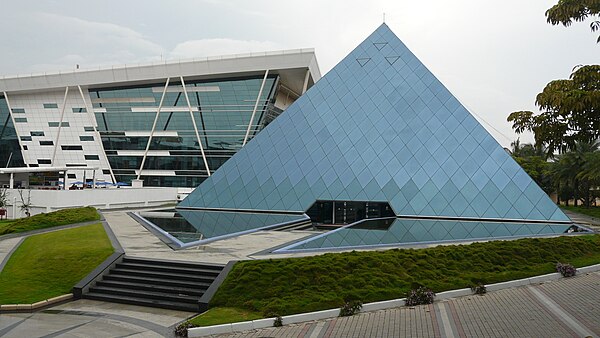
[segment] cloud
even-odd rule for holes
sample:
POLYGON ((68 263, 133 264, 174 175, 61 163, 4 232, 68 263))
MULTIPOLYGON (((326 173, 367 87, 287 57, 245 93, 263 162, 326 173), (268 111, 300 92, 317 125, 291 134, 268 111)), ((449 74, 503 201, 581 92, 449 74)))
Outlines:
POLYGON ((129 63, 138 63, 160 59, 164 49, 140 33, 127 27, 116 24, 86 20, 79 18, 49 13, 38 12, 30 14, 29 19, 30 26, 35 29, 17 28, 15 33, 27 38, 30 44, 36 45, 35 52, 45 54, 42 64, 39 57, 27 67, 25 71, 36 72, 45 72, 58 70, 73 69, 77 63, 83 68, 129 63))
POLYGON ((236 54, 277 50, 284 49, 284 47, 276 43, 268 41, 244 40, 240 40, 224 38, 217 38, 213 39, 190 40, 177 44, 169 54, 169 57, 174 59, 200 57, 214 56, 236 54))

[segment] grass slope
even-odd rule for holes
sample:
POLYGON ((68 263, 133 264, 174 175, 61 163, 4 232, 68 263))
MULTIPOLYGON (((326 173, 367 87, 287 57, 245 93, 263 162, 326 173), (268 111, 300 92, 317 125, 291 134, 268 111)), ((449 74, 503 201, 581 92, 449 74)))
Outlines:
POLYGON ((188 321, 191 323, 198 326, 207 326, 238 322, 245 321, 249 321, 263 318, 264 316, 260 313, 242 309, 222 307, 214 308, 191 319, 188 321))
POLYGON ((19 219, 5 223, 0 223, 0 235, 23 232, 33 230, 47 228, 62 225, 71 224, 89 221, 99 220, 100 216, 94 207, 83 207, 81 208, 64 209, 48 213, 44 213, 25 218, 19 219))
POLYGON ((590 208, 580 206, 576 207, 572 206, 561 206, 561 208, 570 211, 586 215, 597 218, 600 218, 600 207, 588 207, 590 208))
POLYGON ((211 307, 232 307, 260 312, 264 314, 273 313, 283 315, 327 309, 341 306, 344 300, 359 300, 365 303, 404 297, 411 288, 421 285, 431 288, 436 292, 468 287, 480 283, 489 284, 554 272, 556 263, 560 261, 578 266, 600 263, 600 235, 588 235, 538 239, 523 239, 511 241, 497 241, 454 246, 441 246, 423 249, 396 249, 385 251, 348 252, 309 257, 238 262, 234 267, 211 301, 211 307))
POLYGON ((114 252, 110 242, 101 224, 94 224, 86 226, 30 236, 20 245, 10 258, 0 275, 0 304, 27 303, 32 303, 71 292, 72 287, 114 252))

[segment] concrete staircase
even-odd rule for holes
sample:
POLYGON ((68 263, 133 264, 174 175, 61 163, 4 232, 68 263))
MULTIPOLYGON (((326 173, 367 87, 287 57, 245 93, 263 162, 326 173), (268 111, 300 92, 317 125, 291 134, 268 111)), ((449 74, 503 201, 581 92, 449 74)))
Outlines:
POLYGON ((125 256, 120 262, 83 294, 83 298, 112 302, 195 312, 200 312, 199 300, 223 269, 224 265, 217 265, 176 261, 155 260, 144 258, 137 258, 125 256))

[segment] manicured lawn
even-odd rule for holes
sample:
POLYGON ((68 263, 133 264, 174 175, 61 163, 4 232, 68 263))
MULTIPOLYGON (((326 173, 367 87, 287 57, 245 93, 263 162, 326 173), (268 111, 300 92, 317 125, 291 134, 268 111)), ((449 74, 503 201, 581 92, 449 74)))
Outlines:
POLYGON ((597 218, 600 218, 600 207, 592 207, 588 208, 580 206, 576 207, 572 206, 561 206, 561 208, 570 211, 586 215, 597 218))
POLYGON ((0 227, 7 226, 9 224, 14 222, 14 220, 0 220, 0 227))
POLYGON ((405 297, 410 288, 423 285, 437 292, 468 287, 481 283, 488 284, 555 272, 555 263, 560 262, 581 266, 600 263, 600 235, 588 235, 538 239, 523 239, 511 241, 497 241, 454 246, 441 246, 423 249, 398 249, 379 251, 336 253, 310 257, 237 262, 211 302, 211 307, 230 307, 258 312, 263 314, 274 313, 282 315, 321 310, 338 307, 346 300, 358 300, 364 303, 405 297))
POLYGON ((204 313, 196 317, 195 317, 188 321, 198 326, 206 326, 215 325, 238 322, 247 321, 263 318, 264 316, 260 313, 242 309, 222 307, 217 307, 211 309, 204 313))
POLYGON ((27 218, 23 218, 15 220, 10 220, 5 223, 0 223, 0 235, 23 232, 33 230, 47 228, 62 225, 71 224, 89 221, 99 220, 100 216, 94 207, 83 207, 81 208, 76 208, 59 210, 54 212, 35 215, 27 218))
POLYGON ((20 245, 10 258, 0 275, 0 304, 27 303, 32 303, 71 292, 72 287, 109 256, 113 251, 110 241, 100 223, 86 226, 30 236, 20 245))

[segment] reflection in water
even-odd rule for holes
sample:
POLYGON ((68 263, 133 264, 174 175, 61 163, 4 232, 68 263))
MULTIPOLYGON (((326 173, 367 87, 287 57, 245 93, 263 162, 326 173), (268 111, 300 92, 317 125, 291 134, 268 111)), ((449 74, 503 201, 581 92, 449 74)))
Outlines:
POLYGON ((179 210, 163 210, 139 213, 139 215, 184 243, 188 243, 200 240, 222 236, 242 233, 268 227, 275 227, 283 224, 306 221, 307 217, 303 215, 279 214, 255 213, 194 210, 193 210, 177 209, 179 210))

